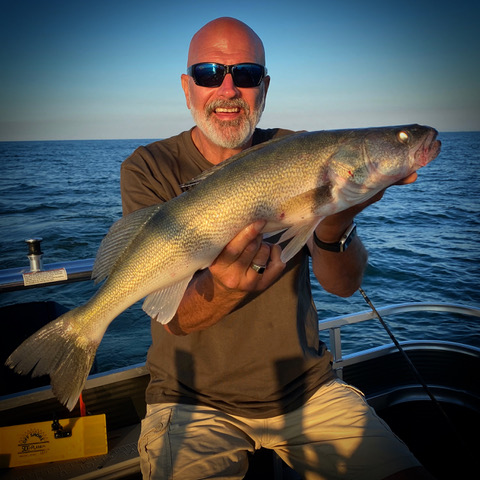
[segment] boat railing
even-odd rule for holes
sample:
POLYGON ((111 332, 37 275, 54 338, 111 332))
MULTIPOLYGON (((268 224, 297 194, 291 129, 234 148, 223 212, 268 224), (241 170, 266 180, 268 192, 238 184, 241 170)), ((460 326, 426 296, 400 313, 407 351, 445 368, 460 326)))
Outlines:
MULTIPOLYGON (((39 288, 54 285, 90 280, 95 259, 91 258, 80 260, 53 263, 42 265, 40 270, 32 271, 36 264, 29 255, 30 266, 19 267, 0 270, 0 293, 31 288, 39 288)), ((371 309, 359 312, 319 320, 319 331, 329 331, 330 343, 330 350, 333 356, 335 369, 340 372, 343 367, 355 362, 353 357, 357 354, 343 355, 342 348, 342 327, 359 323, 375 318, 375 314, 371 309)), ((480 317, 480 308, 450 303, 437 303, 411 302, 380 307, 376 310, 382 317, 410 312, 428 311, 433 312, 445 312, 480 317)))
POLYGON ((37 288, 54 285, 90 280, 94 262, 94 257, 86 259, 46 264, 41 270, 32 271, 30 266, 18 267, 0 270, 0 293, 33 288, 37 288))
MULTIPOLYGON (((342 368, 358 361, 358 352, 343 356, 342 345, 341 328, 347 325, 352 325, 376 318, 376 313, 370 310, 360 312, 327 318, 319 321, 319 331, 329 331, 330 345, 330 351, 333 356, 335 370, 341 375, 342 368)), ((396 304, 377 308, 377 313, 383 317, 387 316, 411 312, 445 312, 476 317, 480 317, 480 308, 458 304, 446 303, 410 302, 408 303, 396 304)), ((375 356, 375 352, 385 346, 370 349, 365 351, 370 357, 375 356)), ((442 342, 446 344, 449 342, 442 342)))

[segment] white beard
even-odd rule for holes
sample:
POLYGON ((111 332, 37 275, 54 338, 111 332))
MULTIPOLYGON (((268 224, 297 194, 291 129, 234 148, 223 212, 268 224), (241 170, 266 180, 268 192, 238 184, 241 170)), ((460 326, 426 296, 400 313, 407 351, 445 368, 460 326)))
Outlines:
POLYGON ((256 127, 260 120, 265 104, 265 98, 262 94, 260 103, 251 111, 248 105, 243 99, 223 100, 217 100, 206 106, 204 110, 198 110, 191 106, 191 114, 196 124, 203 134, 214 144, 224 148, 233 149, 240 148, 248 142, 253 134, 256 127), (232 108, 237 107, 242 108, 245 113, 240 118, 230 121, 219 121, 212 115, 215 109, 220 107, 225 108, 232 108))

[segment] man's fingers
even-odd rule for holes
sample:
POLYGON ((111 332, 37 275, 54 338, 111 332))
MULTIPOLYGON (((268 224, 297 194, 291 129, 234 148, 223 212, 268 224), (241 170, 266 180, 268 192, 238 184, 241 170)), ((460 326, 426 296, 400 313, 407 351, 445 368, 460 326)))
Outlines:
POLYGON ((416 181, 416 180, 418 176, 417 172, 413 172, 413 173, 396 183, 395 184, 395 185, 399 185, 410 184, 416 181))
POLYGON ((217 260, 227 264, 231 264, 239 260, 242 255, 246 254, 247 260, 251 260, 260 246, 262 239, 260 233, 266 222, 264 221, 258 221, 246 227, 227 244, 217 260), (251 258, 247 258, 250 256, 251 254, 251 258))
MULTIPOLYGON (((281 247, 278 245, 269 245, 269 257, 267 260, 266 267, 264 271, 261 275, 261 277, 256 285, 256 289, 261 290, 265 289, 273 283, 280 275, 283 271, 286 265, 280 258, 281 254, 281 247)), ((258 260, 254 259, 254 263, 256 264, 258 260)), ((263 243, 262 247, 265 245, 263 243)))
POLYGON ((271 249, 269 244, 265 243, 261 243, 261 244, 249 264, 249 266, 252 270, 258 274, 263 274, 266 270, 269 263, 271 249))

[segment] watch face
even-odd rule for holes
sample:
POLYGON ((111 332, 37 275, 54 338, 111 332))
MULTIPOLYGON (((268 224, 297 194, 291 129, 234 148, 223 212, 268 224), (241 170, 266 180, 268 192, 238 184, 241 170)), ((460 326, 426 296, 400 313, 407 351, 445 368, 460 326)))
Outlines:
POLYGON ((353 223, 352 224, 347 230, 342 238, 340 242, 340 252, 341 252, 345 251, 353 239, 355 238, 356 234, 356 225, 357 224, 353 223))

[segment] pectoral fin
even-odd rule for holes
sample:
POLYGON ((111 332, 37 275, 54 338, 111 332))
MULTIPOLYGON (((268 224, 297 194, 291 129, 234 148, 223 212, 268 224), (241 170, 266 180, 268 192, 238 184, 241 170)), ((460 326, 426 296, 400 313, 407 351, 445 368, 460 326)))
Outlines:
POLYGON ((166 288, 152 293, 147 296, 143 304, 143 309, 151 318, 155 318, 159 323, 166 324, 171 320, 175 314, 192 277, 194 275, 191 276, 171 285, 166 288))
POLYGON ((289 260, 304 246, 316 227, 323 219, 327 215, 331 213, 330 208, 332 196, 331 189, 331 183, 317 187, 291 198, 282 205, 280 210, 284 222, 290 223, 290 227, 284 231, 277 243, 282 243, 291 239, 287 246, 282 250, 281 259, 285 262, 289 260))
POLYGON ((315 218, 313 222, 306 223, 290 227, 281 237, 277 243, 281 243, 291 238, 290 242, 287 245, 282 251, 281 256, 281 261, 286 262, 295 256, 301 249, 304 246, 323 217, 315 218))

